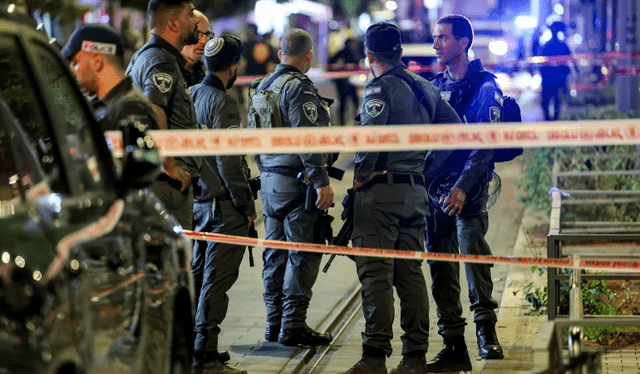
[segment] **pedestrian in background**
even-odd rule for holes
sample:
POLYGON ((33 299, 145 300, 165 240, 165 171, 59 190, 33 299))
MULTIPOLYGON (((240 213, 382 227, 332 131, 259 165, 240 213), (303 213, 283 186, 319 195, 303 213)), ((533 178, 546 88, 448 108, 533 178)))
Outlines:
MULTIPOLYGON (((568 90, 567 79, 571 72, 567 62, 558 61, 545 64, 540 67, 540 72, 542 79, 541 103, 544 114, 545 121, 558 120, 560 116, 563 97, 567 96, 568 90), (551 114, 550 105, 553 101, 553 115, 551 114)), ((540 54, 549 57, 558 56, 571 57, 571 52, 568 45, 564 40, 566 35, 566 27, 564 23, 559 21, 555 21, 549 27, 553 37, 542 46, 540 54)))
MULTIPOLYGON (((150 0, 147 13, 152 34, 150 40, 133 56, 126 73, 131 76, 134 84, 141 89, 147 98, 151 101, 159 119, 160 130, 173 129, 198 129, 195 108, 184 77, 186 73, 186 61, 180 52, 184 46, 198 43, 197 25, 192 2, 188 0, 150 0)), ((202 157, 165 157, 163 161, 162 173, 156 182, 150 186, 150 190, 155 193, 184 229, 193 229, 193 191, 191 187, 191 178, 199 176, 202 157)))
MULTIPOLYGON (((327 170, 330 155, 315 153, 300 154, 278 154, 258 155, 256 159, 261 173, 261 184, 260 195, 263 205, 266 239, 283 240, 295 242, 324 243, 317 229, 321 222, 321 210, 327 210, 333 203, 334 196, 327 170), (297 177, 302 175, 318 197, 312 202, 316 206, 305 208, 305 200, 308 187, 297 177)), ((331 334, 314 332, 306 323, 307 311, 312 294, 312 288, 317 278, 322 254, 266 248, 263 253, 264 300, 267 314, 266 340, 290 346, 302 345, 315 346, 327 344, 332 340, 331 334)), ((281 112, 281 124, 268 124, 269 127, 327 127, 330 121, 317 90, 311 80, 304 74, 310 69, 313 56, 313 48, 311 36, 303 30, 294 28, 287 31, 281 41, 281 50, 277 53, 281 61, 272 74, 260 83, 254 92, 279 89, 279 108, 270 108, 281 112)), ((249 107, 253 105, 255 94, 249 107)))
MULTIPOLYGON (((221 324, 227 313, 229 302, 227 292, 238 278, 240 265, 245 251, 245 246, 206 241, 195 241, 193 249, 192 270, 195 282, 195 290, 198 295, 195 321, 194 372, 200 374, 246 374, 246 371, 229 367, 225 362, 229 359, 218 352, 218 340, 221 324)), ((201 175, 194 187, 195 231, 217 233, 247 237, 250 226, 257 216, 252 192, 248 182, 249 172, 244 156, 238 155, 204 157, 201 175)), ((236 36, 226 35, 207 42, 204 57, 208 73, 203 82, 190 88, 196 108, 199 123, 205 124, 208 129, 241 129, 238 103, 225 91, 232 87, 237 75, 238 64, 242 51, 242 44, 236 36)))
MULTIPOLYGON (((365 330, 362 336, 362 359, 343 374, 387 374, 386 359, 392 352, 394 309, 393 287, 400 298, 400 323, 404 333, 401 337, 403 358, 392 374, 426 374, 426 353, 428 348, 429 316, 428 293, 421 260, 392 259, 358 256, 355 260, 359 279, 362 285, 362 308, 365 319, 365 330)), ((423 174, 426 151, 402 152, 357 152, 353 187, 355 191, 353 247, 377 248, 424 252, 425 217, 428 210, 427 196, 423 174)), ((378 23, 367 28, 365 42, 366 53, 374 79, 367 83, 360 115, 360 126, 370 126, 404 124, 447 123, 459 122, 459 118, 449 104, 441 98, 437 89, 423 78, 410 72, 400 60, 402 53, 400 30, 390 23, 378 23)))
MULTIPOLYGON (((425 171, 431 201, 427 223, 426 245, 428 252, 482 255, 491 255, 491 250, 484 238, 488 227, 488 215, 486 209, 488 194, 488 185, 494 169, 492 149, 477 150, 436 151, 429 154, 425 171)), ((497 86, 494 75, 484 69, 480 60, 469 61, 468 52, 473 42, 473 29, 469 19, 460 15, 450 15, 438 20, 433 34, 435 51, 439 63, 446 65, 447 71, 437 74, 433 82, 441 91, 441 95, 450 103, 464 123, 500 123, 503 103, 502 93, 497 86)), ((432 292, 437 308, 439 333, 444 339, 444 347, 428 365, 429 372, 468 371, 472 368, 464 337, 465 320, 461 315, 459 262, 429 261, 432 280, 432 292)), ((476 326, 477 341, 480 357, 487 359, 500 359, 504 356, 495 331, 497 301, 492 297, 493 285, 491 274, 492 265, 466 263, 465 268, 469 291, 469 296, 476 326)))
POLYGON ((206 43, 214 37, 208 18, 201 12, 197 10, 194 10, 194 15, 197 21, 197 34, 198 40, 196 44, 188 45, 184 46, 181 53, 186 60, 185 69, 186 69, 185 78, 188 87, 189 87, 202 82, 206 75, 206 69, 202 60, 206 43))
MULTIPOLYGON (((358 49, 358 41, 352 38, 348 38, 344 44, 344 48, 331 57, 328 62, 330 66, 330 70, 337 71, 354 71, 359 69, 359 64, 362 58, 358 49)), ((334 79, 338 95, 339 103, 339 113, 340 125, 346 125, 345 119, 347 102, 349 101, 353 103, 354 112, 359 109, 359 99, 356 86, 350 83, 348 78, 334 79)))

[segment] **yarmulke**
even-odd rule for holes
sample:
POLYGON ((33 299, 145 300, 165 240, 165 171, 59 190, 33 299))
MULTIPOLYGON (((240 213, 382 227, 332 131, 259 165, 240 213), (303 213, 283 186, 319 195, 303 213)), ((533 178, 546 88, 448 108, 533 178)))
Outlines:
POLYGON ((242 52, 242 43, 238 37, 228 34, 208 41, 205 46, 204 57, 207 67, 222 68, 236 63, 240 60, 242 52))

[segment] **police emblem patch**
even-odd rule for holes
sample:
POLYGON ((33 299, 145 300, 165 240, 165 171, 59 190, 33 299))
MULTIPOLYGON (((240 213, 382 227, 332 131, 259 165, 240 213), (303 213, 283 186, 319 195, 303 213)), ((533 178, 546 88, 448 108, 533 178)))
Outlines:
POLYGON ((303 104, 303 111, 306 117, 313 123, 315 123, 317 119, 318 115, 317 108, 316 104, 312 102, 307 102, 303 104))
POLYGON ((384 101, 377 99, 373 99, 368 101, 365 105, 365 109, 368 115, 372 117, 376 117, 381 114, 381 113, 384 109, 385 103, 384 101))
POLYGON ((490 107, 489 112, 490 123, 496 123, 500 122, 501 118, 501 112, 499 108, 497 107, 490 107))
POLYGON ((161 93, 165 93, 169 91, 171 89, 173 81, 171 75, 170 75, 166 73, 157 73, 153 75, 153 81, 156 86, 160 91, 161 93))

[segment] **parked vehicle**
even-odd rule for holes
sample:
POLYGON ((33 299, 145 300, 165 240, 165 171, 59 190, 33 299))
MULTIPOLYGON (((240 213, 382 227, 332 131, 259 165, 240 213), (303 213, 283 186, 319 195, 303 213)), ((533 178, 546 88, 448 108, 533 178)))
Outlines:
POLYGON ((143 190, 158 174, 160 162, 157 150, 151 142, 139 141, 145 137, 145 125, 134 118, 122 124, 124 153, 118 173, 108 145, 65 61, 48 42, 48 38, 33 27, 13 20, 5 13, 0 18, 0 373, 57 374, 84 373, 189 373, 192 342, 192 281, 190 271, 191 244, 181 233, 181 228, 156 197, 143 190))

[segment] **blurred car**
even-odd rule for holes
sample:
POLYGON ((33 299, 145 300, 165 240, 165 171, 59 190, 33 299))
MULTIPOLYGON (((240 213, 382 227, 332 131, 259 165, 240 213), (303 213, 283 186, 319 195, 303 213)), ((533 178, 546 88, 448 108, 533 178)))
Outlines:
POLYGON ((57 374, 86 373, 189 373, 192 342, 192 281, 190 271, 190 242, 181 233, 181 228, 156 197, 143 190, 157 175, 160 162, 157 150, 145 137, 145 125, 134 118, 122 124, 124 157, 118 174, 107 142, 65 62, 44 36, 34 28, 0 15, 0 196, 0 373, 57 374))

